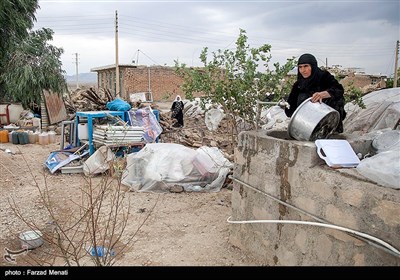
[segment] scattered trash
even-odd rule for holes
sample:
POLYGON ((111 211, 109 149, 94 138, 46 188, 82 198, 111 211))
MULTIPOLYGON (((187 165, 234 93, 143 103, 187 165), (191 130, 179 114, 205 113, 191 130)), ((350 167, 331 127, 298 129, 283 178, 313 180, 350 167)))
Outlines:
POLYGON ((68 164, 72 161, 83 157, 88 154, 89 154, 89 150, 84 150, 86 151, 81 152, 87 144, 86 142, 85 144, 76 151, 74 152, 64 151, 66 150, 62 151, 51 152, 44 164, 48 167, 48 168, 52 174, 59 169, 64 166, 68 164))
POLYGON ((92 246, 90 246, 87 250, 90 255, 93 256, 104 257, 108 254, 112 257, 116 256, 115 255, 115 251, 113 250, 109 250, 109 249, 102 246, 97 246, 96 249, 92 246))

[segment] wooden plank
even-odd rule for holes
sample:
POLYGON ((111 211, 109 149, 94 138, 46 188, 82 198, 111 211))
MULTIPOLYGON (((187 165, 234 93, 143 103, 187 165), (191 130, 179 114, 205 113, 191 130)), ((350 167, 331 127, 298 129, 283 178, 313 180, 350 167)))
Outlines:
POLYGON ((47 90, 43 90, 43 94, 45 101, 44 100, 45 103, 50 124, 54 124, 63 121, 67 119, 67 114, 65 105, 63 100, 62 97, 57 94, 51 93, 47 90))

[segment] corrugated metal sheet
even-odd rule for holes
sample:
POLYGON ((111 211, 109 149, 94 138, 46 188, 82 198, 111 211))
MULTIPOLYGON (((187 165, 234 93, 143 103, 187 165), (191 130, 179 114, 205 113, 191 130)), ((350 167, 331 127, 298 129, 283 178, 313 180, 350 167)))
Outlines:
POLYGON ((50 124, 54 124, 62 121, 67 119, 67 114, 65 105, 63 100, 62 97, 57 94, 51 93, 45 90, 43 92, 48 116, 50 124))

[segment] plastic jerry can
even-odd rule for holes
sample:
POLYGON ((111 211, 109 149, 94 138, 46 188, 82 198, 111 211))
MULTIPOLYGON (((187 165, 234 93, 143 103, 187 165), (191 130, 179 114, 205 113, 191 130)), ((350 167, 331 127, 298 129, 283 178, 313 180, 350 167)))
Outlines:
POLYGON ((1 131, 0 132, 0 143, 7 143, 9 141, 9 137, 8 134, 9 134, 7 130, 3 130, 1 131))
POLYGON ((29 137, 27 132, 23 131, 19 132, 18 131, 18 136, 19 144, 23 145, 28 144, 29 144, 29 137))
POLYGON ((19 144, 19 136, 18 138, 19 133, 18 131, 14 131, 12 134, 12 143, 15 144, 19 144))
POLYGON ((49 131, 48 134, 49 141, 50 145, 51 143, 55 143, 56 141, 56 132, 52 131, 49 131))
POLYGON ((36 142, 36 135, 33 131, 29 131, 28 133, 29 143, 31 144, 35 144, 36 142))
POLYGON ((44 132, 43 132, 39 134, 39 144, 42 145, 47 145, 49 144, 49 140, 48 133, 44 132))

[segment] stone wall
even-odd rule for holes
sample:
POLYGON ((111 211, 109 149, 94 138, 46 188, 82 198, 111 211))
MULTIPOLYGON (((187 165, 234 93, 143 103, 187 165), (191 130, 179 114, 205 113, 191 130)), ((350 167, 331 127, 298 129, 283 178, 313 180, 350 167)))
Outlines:
MULTIPOLYGON (((380 186, 360 176, 355 168, 332 169, 318 156, 314 142, 290 140, 268 136, 265 131, 242 132, 239 136, 239 144, 235 151, 235 165, 233 177, 246 184, 239 183, 235 179, 232 197, 232 221, 267 220, 289 220, 315 222, 327 222, 334 225, 354 230, 380 239, 399 250, 400 246, 400 190, 380 186), (285 206, 277 202, 271 196, 289 204, 285 206)), ((400 255, 396 256, 387 249, 381 249, 359 237, 337 229, 305 224, 290 224, 274 222, 270 223, 231 223, 230 242, 260 259, 267 265, 286 266, 334 266, 338 265, 355 266, 400 266, 400 255)), ((356 153, 364 152, 370 143, 353 141, 349 141, 356 153)))

